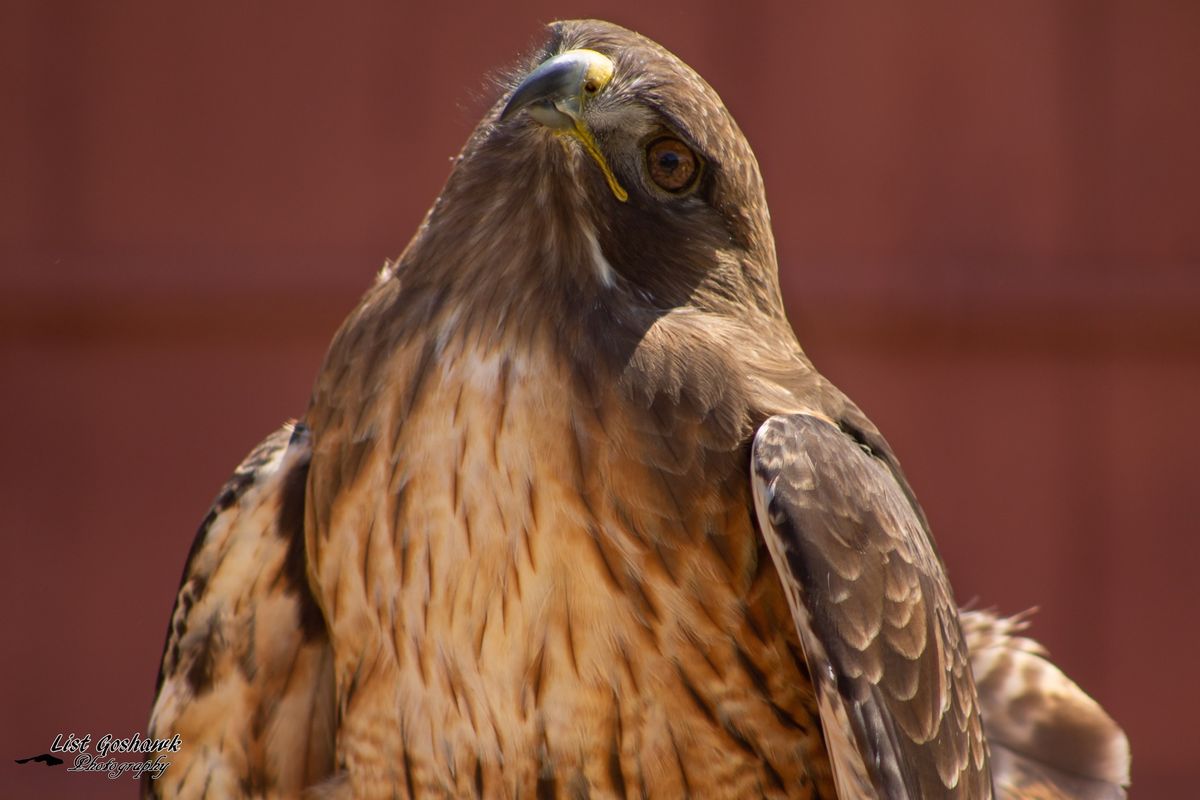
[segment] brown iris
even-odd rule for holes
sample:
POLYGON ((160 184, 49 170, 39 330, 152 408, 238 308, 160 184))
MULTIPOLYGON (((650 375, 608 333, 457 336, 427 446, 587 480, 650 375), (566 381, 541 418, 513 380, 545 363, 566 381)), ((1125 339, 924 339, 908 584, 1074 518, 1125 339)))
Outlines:
POLYGON ((646 149, 647 167, 650 176, 656 185, 668 192, 679 193, 689 188, 693 183, 698 171, 699 164, 696 155, 681 141, 672 137, 663 137, 652 142, 646 149))

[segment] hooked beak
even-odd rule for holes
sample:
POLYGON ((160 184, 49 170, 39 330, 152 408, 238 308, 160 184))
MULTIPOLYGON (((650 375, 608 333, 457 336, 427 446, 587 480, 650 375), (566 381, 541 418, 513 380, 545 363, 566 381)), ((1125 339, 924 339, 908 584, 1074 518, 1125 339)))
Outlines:
POLYGON ((584 112, 587 102, 607 86, 616 68, 610 58, 596 51, 581 49, 568 51, 548 59, 528 74, 511 96, 499 118, 503 122, 524 109, 538 123, 556 132, 576 137, 600 167, 614 195, 623 202, 629 198, 627 193, 617 180, 584 120, 584 112))

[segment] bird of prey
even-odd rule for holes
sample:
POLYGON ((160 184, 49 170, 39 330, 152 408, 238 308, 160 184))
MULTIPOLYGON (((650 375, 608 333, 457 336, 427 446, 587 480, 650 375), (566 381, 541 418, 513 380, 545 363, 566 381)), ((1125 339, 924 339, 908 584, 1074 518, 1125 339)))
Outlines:
POLYGON ((149 736, 182 736, 182 750, 146 794, 165 797, 743 797, 852 798, 1121 797, 1127 780, 1128 745, 1117 725, 1020 633, 1023 622, 959 610, 923 515, 888 444, 859 408, 814 369, 785 318, 767 204, 755 155, 714 90, 681 60, 648 39, 606 22, 574 21, 551 24, 546 43, 510 82, 457 157, 445 186, 405 252, 388 265, 334 337, 303 418, 272 434, 244 461, 218 497, 193 544, 170 623, 149 736))

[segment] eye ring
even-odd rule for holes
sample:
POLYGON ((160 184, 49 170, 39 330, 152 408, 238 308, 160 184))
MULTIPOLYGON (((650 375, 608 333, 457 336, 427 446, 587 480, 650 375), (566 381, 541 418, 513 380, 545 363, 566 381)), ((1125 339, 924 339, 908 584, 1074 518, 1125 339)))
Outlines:
POLYGON ((671 136, 663 136, 651 142, 646 148, 646 168, 650 178, 660 189, 673 194, 682 194, 693 186, 700 171, 700 162, 695 153, 679 139, 671 136))

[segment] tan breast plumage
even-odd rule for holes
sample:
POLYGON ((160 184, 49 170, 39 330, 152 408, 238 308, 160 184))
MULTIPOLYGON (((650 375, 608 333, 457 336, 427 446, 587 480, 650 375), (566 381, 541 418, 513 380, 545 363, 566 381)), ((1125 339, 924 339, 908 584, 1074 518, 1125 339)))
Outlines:
POLYGON ((376 396, 372 420, 331 417, 330 430, 315 430, 314 490, 335 471, 342 487, 325 529, 310 535, 311 575, 330 625, 341 717, 339 744, 359 795, 371 795, 399 782, 420 791, 517 796, 550 782, 602 792, 670 795, 727 786, 729 795, 809 796, 813 782, 830 787, 809 685, 777 579, 752 527, 742 453, 679 452, 673 464, 646 462, 646 438, 664 422, 608 389, 582 403, 563 360, 510 350, 485 352, 457 342, 431 360, 400 351, 389 362, 410 390, 376 396), (363 455, 354 428, 373 432, 363 455), (338 461, 359 459, 353 471, 338 461))

